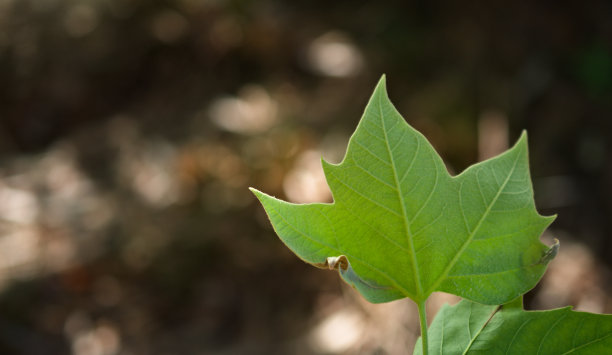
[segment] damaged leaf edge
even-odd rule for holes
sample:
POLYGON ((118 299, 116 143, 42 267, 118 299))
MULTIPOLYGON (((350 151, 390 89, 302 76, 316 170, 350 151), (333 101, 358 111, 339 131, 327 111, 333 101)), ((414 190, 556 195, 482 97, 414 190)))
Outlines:
MULTIPOLYGON (((343 281, 355 289, 370 302, 375 303, 383 303, 398 299, 405 298, 414 299, 412 294, 405 291, 398 283, 391 286, 384 286, 370 280, 366 280, 360 277, 353 269, 346 255, 332 256, 326 257, 325 261, 320 262, 308 260, 294 250, 293 248, 283 241, 284 244, 302 261, 306 263, 322 269, 337 270, 343 281), (374 291, 394 291, 398 293, 391 296, 377 295, 366 296, 363 292, 367 289, 374 291)), ((285 203, 289 203, 252 187, 249 187, 249 189, 263 205, 265 198, 270 198, 285 203)), ((306 203, 301 205, 332 205, 329 203, 306 203)), ((274 231, 278 234, 274 225, 273 224, 274 231)))
POLYGON ((348 259, 345 255, 340 255, 338 256, 334 256, 328 257, 324 263, 313 263, 313 265, 319 268, 327 269, 332 270, 338 270, 338 271, 342 278, 354 287, 356 287, 356 284, 360 284, 367 287, 378 290, 386 290, 391 289, 391 287, 385 286, 380 286, 373 283, 365 280, 358 276, 352 268, 348 259))
POLYGON ((554 238, 554 242, 552 246, 548 249, 539 261, 538 264, 547 264, 555 258, 558 253, 560 246, 560 241, 556 238, 554 238))

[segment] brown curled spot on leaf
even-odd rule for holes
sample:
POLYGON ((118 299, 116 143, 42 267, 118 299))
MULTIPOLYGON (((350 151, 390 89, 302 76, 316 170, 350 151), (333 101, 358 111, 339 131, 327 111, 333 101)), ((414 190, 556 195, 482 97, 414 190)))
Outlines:
POLYGON ((350 267, 350 263, 345 255, 338 256, 327 257, 325 262, 312 264, 317 267, 322 269, 337 270, 341 271, 342 270, 346 270, 350 267))
POLYGON ((363 279, 357 275, 351 266, 350 263, 345 255, 336 256, 328 257, 324 263, 313 264, 319 268, 323 268, 331 270, 338 270, 342 277, 347 281, 355 288, 358 284, 369 288, 381 290, 390 289, 390 287, 377 285, 373 282, 369 282, 363 279))
POLYGON ((342 255, 335 257, 328 257, 326 261, 327 266, 330 270, 334 270, 345 271, 350 267, 350 265, 346 256, 342 255))

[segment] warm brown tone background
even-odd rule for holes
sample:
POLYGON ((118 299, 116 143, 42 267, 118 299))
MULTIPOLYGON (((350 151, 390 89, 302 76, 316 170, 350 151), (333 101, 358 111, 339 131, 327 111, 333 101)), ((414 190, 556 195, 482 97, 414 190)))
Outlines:
MULTIPOLYGON (((541 285, 528 296, 528 307, 541 309, 571 304, 585 311, 612 312, 611 288, 612 239, 612 4, 608 1, 538 4, 519 1, 424 2, 187 0, 0 0, 0 354, 142 355, 149 354, 410 354, 419 329, 414 306, 407 300, 372 307, 339 281, 337 274, 312 268, 294 257, 275 236, 248 186, 297 202, 324 201, 331 199, 320 170, 319 157, 338 162, 380 75, 386 73, 391 98, 410 124, 425 133, 455 173, 503 148, 527 128, 537 205, 542 213, 560 215, 543 240, 561 239, 561 251, 541 285)), ((430 316, 449 296, 438 295, 430 304, 430 316)))

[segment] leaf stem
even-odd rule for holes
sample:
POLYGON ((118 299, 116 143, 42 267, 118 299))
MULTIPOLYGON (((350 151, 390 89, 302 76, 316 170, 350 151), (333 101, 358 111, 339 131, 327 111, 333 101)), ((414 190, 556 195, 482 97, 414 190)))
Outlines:
POLYGON ((427 325, 426 304, 426 300, 422 300, 417 303, 420 323, 421 335, 422 346, 423 350, 421 354, 426 355, 428 354, 428 342, 427 325))

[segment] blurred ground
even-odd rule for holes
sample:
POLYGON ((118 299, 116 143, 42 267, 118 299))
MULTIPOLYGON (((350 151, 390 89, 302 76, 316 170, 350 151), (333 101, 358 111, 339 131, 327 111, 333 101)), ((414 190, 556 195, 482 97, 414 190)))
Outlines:
MULTIPOLYGON (((612 313, 611 289, 612 239, 612 5, 605 1, 549 5, 504 1, 483 4, 475 2, 398 3, 291 1, 0 0, 0 354, 138 355, 143 354, 409 354, 419 332, 415 307, 407 300, 372 306, 340 282, 337 275, 304 265, 278 241, 248 186, 297 202, 323 201, 331 199, 318 163, 321 156, 337 163, 380 74, 386 73, 391 98, 410 124, 426 134, 454 172, 498 151, 528 129, 537 206, 542 213, 560 215, 543 239, 550 245, 553 235, 561 240, 561 251, 540 286, 528 296, 528 307, 543 309, 571 304, 582 310, 612 313)), ((438 294, 430 303, 430 317, 450 296, 438 294)))

